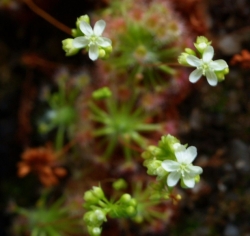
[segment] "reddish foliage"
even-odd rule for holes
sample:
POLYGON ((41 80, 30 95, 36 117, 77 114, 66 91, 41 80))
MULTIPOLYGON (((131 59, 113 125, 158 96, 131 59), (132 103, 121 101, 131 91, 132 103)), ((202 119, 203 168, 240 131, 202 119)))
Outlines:
POLYGON ((248 69, 250 68, 250 52, 247 50, 242 50, 240 54, 238 54, 234 55, 230 62, 231 65, 236 65, 238 64, 241 68, 248 69))
POLYGON ((64 177, 67 173, 67 172, 64 168, 56 166, 56 162, 57 156, 55 152, 50 148, 41 147, 39 148, 31 148, 24 151, 21 157, 22 159, 23 160, 18 163, 18 175, 19 177, 23 177, 25 176, 31 172, 33 172, 38 175, 39 179, 44 186, 48 187, 56 185, 59 183, 59 178, 64 177))
POLYGON ((172 3, 175 9, 182 14, 182 15, 187 22, 190 27, 194 32, 199 34, 203 34, 207 32, 208 28, 206 20, 206 15, 207 15, 205 10, 204 1, 200 0, 171 0, 172 3))

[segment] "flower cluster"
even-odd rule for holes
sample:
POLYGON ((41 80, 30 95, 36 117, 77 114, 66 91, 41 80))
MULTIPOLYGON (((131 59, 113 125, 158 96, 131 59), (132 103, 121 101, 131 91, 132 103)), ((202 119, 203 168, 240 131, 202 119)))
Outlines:
POLYGON ((104 20, 100 20, 96 22, 93 28, 93 30, 89 22, 89 18, 86 14, 77 19, 76 25, 76 29, 73 29, 72 32, 73 37, 75 37, 74 39, 70 38, 66 39, 62 41, 63 47, 66 53, 66 56, 71 56, 76 54, 79 50, 79 49, 84 48, 88 51, 89 57, 91 60, 95 61, 98 57, 103 58, 107 57, 111 52, 112 50, 112 43, 110 39, 105 37, 102 37, 102 34, 106 26, 106 22, 104 20))
POLYGON ((126 193, 122 195, 118 201, 114 202, 107 199, 101 187, 93 187, 93 189, 85 192, 84 197, 85 202, 83 206, 87 211, 84 216, 84 221, 87 226, 88 231, 91 236, 96 236, 100 235, 102 231, 101 227, 103 223, 107 221, 107 214, 112 218, 121 218, 134 217, 137 212, 136 207, 137 209, 137 204, 136 200, 126 193))
POLYGON ((191 73, 189 77, 189 81, 193 83, 197 82, 201 77, 202 75, 206 76, 208 83, 212 86, 216 86, 218 82, 224 80, 224 77, 229 71, 226 61, 222 60, 217 60, 213 61, 212 59, 214 55, 214 50, 212 46, 210 46, 211 42, 208 41, 206 37, 200 36, 201 37, 197 37, 196 43, 194 43, 194 45, 198 52, 201 58, 197 58, 195 51, 189 48, 186 48, 184 53, 181 54, 178 59, 179 63, 186 66, 196 67, 196 69, 191 73))
POLYGON ((156 175, 158 180, 162 181, 166 180, 167 186, 172 187, 176 185, 179 180, 181 180, 181 186, 191 188, 195 186, 195 182, 199 181, 199 176, 202 172, 202 168, 197 166, 192 165, 193 160, 197 157, 197 151, 195 147, 191 146, 186 149, 186 145, 181 145, 178 139, 170 135, 162 137, 160 142, 159 142, 158 146, 149 146, 147 150, 141 154, 145 160, 143 165, 147 167, 147 173, 150 175, 156 175))

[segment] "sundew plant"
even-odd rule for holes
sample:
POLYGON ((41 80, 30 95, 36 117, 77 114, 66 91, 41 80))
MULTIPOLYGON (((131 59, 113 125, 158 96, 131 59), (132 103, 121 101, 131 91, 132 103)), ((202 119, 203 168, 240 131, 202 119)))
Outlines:
MULTIPOLYGON (((214 154, 216 139, 210 129, 203 128, 204 133, 199 134, 201 120, 208 123, 205 114, 193 107, 198 103, 206 113, 208 104, 213 103, 214 125, 216 130, 220 120, 227 119, 223 116, 217 117, 216 111, 226 109, 224 105, 232 100, 233 92, 224 92, 229 74, 228 57, 220 58, 221 53, 211 33, 198 27, 199 15, 204 13, 201 6, 194 8, 194 13, 190 12, 193 5, 184 1, 143 0, 103 1, 91 11, 83 9, 81 15, 76 15, 71 29, 52 17, 31 0, 22 0, 23 4, 64 33, 58 42, 64 62, 58 63, 41 59, 33 55, 22 58, 24 64, 31 66, 34 71, 45 67, 44 74, 50 78, 38 85, 36 103, 30 111, 25 99, 22 113, 35 116, 25 118, 19 114, 21 121, 25 120, 33 130, 28 141, 20 145, 22 150, 16 166, 19 188, 14 189, 6 208, 13 218, 8 231, 10 235, 53 236, 145 235, 238 235, 225 230, 223 234, 215 226, 211 216, 201 219, 196 211, 202 204, 202 198, 210 198, 216 185, 223 193, 231 179, 209 179, 208 172, 224 163, 224 147, 214 154), (197 139, 204 136, 210 141, 204 146, 197 139), (27 191, 28 201, 19 196, 27 191), (187 9, 182 9, 181 4, 185 5, 187 9), (184 113, 191 117, 185 119, 184 113), (196 99, 191 100, 193 93, 196 99)), ((241 63, 248 54, 243 52, 234 58, 233 64, 241 63)), ((3 1, 4 9, 20 1, 3 1)), ((235 167, 229 163, 222 172, 228 172, 235 167)), ((235 208, 231 207, 232 215, 230 219, 235 220, 235 208)), ((216 206, 208 209, 209 215, 216 211, 216 206)), ((239 162, 237 168, 245 163, 239 162)), ((234 189, 236 195, 238 190, 234 189)))

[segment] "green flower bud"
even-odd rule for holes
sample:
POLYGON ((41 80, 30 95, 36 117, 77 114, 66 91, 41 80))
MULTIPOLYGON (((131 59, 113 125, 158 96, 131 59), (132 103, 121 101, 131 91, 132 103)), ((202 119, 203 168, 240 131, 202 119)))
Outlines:
POLYGON ((121 197, 119 201, 124 204, 125 204, 129 203, 131 199, 131 195, 126 193, 127 194, 123 194, 121 197))
POLYGON ((195 182, 198 183, 200 182, 200 175, 197 175, 195 178, 195 182))
POLYGON ((142 215, 135 215, 137 216, 133 217, 133 221, 139 224, 143 222, 144 219, 143 219, 142 215))
POLYGON ((189 48, 185 48, 185 51, 187 54, 196 56, 196 55, 195 51, 189 48))
POLYGON ((136 199, 132 198, 129 203, 129 205, 136 207, 137 206, 137 202, 136 199))
POLYGON ((131 217, 135 216, 137 212, 136 208, 132 206, 128 206, 125 211, 126 211, 127 216, 125 217, 131 217))
POLYGON ((73 39, 71 38, 69 38, 62 41, 62 47, 65 52, 66 52, 66 56, 72 56, 76 54, 77 52, 78 54, 79 49, 73 47, 73 43, 72 45, 73 39))
POLYGON ((82 15, 84 16, 79 16, 81 17, 77 18, 76 25, 77 28, 80 28, 80 24, 83 20, 84 21, 89 24, 90 24, 90 20, 88 15, 82 15))
POLYGON ((109 54, 111 53, 113 49, 112 50, 112 45, 111 45, 107 47, 105 47, 105 50, 108 55, 109 54))
POLYGON ((158 147, 151 145, 149 146, 148 146, 146 151, 142 153, 142 157, 145 159, 148 159, 153 158, 159 149, 158 147))
POLYGON ((101 58, 105 58, 106 54, 106 51, 105 50, 101 48, 100 50, 99 48, 99 57, 101 58))
POLYGON ((84 16, 79 16, 81 17, 77 18, 76 25, 76 29, 72 29, 71 31, 71 35, 75 38, 75 37, 84 36, 83 32, 80 29, 80 24, 83 20, 84 21, 89 24, 90 23, 90 19, 89 19, 88 15, 82 15, 84 16))
POLYGON ((155 160, 148 160, 144 161, 143 165, 147 167, 148 168, 147 173, 147 174, 152 175, 157 175, 157 170, 161 165, 162 161, 157 160, 153 159, 155 160))
POLYGON ((120 190, 128 188, 127 187, 127 182, 123 179, 121 178, 119 179, 113 183, 113 188, 116 190, 120 190))
POLYGON ((95 197, 91 190, 90 190, 86 192, 85 191, 83 199, 87 202, 97 202, 99 199, 95 197))
POLYGON ((224 70, 220 71, 214 71, 217 77, 219 82, 223 81, 225 79, 225 75, 229 73, 229 69, 227 66, 224 70))
POLYGON ((166 177, 167 172, 161 167, 163 166, 161 166, 157 168, 156 171, 157 179, 160 179, 158 180, 162 179, 165 175, 166 177))
POLYGON ((101 226, 104 221, 107 221, 106 216, 106 215, 101 209, 97 209, 95 210, 86 212, 83 218, 84 222, 89 226, 95 227, 96 225, 97 227, 101 226))
POLYGON ((189 66, 189 64, 188 64, 186 59, 188 55, 189 57, 189 54, 187 53, 181 53, 181 54, 178 58, 179 65, 180 64, 184 66, 189 66))
POLYGON ((196 40, 196 44, 195 42, 194 45, 198 51, 202 54, 208 45, 209 46, 211 43, 211 41, 207 41, 209 40, 205 37, 203 36, 198 36, 196 40))
POLYGON ((100 199, 106 198, 105 197, 104 193, 101 187, 96 187, 94 186, 92 191, 95 196, 100 199))
POLYGON ((92 97, 97 100, 108 98, 112 96, 112 93, 108 87, 103 87, 101 88, 96 90, 92 93, 92 97))
POLYGON ((88 225, 88 233, 92 236, 97 236, 101 235, 102 229, 99 227, 89 227, 88 225))
POLYGON ((98 221, 106 221, 106 217, 103 211, 98 209, 94 211, 96 219, 98 219, 98 221))
POLYGON ((161 149, 157 147, 155 147, 153 151, 152 149, 152 154, 157 157, 157 156, 161 156, 163 153, 162 149, 161 149))

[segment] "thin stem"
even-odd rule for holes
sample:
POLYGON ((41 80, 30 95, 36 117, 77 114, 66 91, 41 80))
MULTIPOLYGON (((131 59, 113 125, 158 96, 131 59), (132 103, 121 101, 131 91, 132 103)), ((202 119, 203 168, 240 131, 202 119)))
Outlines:
POLYGON ((67 34, 71 35, 71 29, 60 22, 54 18, 46 12, 40 8, 31 0, 22 0, 32 11, 54 26, 67 34))
POLYGON ((63 125, 59 125, 57 132, 56 139, 56 150, 59 151, 63 148, 64 135, 65 131, 65 126, 63 125))
POLYGON ((132 160, 130 159, 132 159, 131 156, 132 155, 131 150, 128 146, 124 146, 123 148, 125 156, 125 157, 127 163, 131 163, 132 160))

